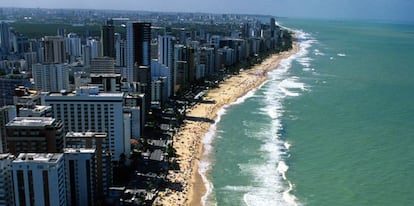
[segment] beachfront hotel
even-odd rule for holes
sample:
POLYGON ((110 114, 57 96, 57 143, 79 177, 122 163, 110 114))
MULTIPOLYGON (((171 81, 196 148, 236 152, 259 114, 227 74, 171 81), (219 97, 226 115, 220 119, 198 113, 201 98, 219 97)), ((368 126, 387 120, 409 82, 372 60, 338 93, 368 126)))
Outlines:
POLYGON ((124 118, 123 111, 124 93, 100 93, 98 87, 79 87, 76 92, 68 93, 50 93, 44 97, 45 103, 47 106, 51 106, 53 111, 53 117, 57 119, 62 120, 67 132, 106 132, 108 135, 108 147, 111 154, 112 161, 119 161, 121 154, 129 155, 129 147, 125 146, 129 144, 130 138, 124 130, 124 118))

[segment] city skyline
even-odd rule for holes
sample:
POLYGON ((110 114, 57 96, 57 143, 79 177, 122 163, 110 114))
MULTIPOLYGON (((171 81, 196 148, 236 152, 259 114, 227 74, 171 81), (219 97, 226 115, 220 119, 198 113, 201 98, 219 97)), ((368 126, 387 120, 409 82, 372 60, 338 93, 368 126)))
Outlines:
POLYGON ((277 0, 279 1, 263 0, 255 1, 253 7, 251 2, 247 0, 234 1, 236 0, 221 1, 217 0, 205 1, 177 0, 169 1, 170 5, 166 5, 164 1, 160 0, 155 0, 151 1, 145 0, 137 1, 129 0, 123 1, 123 4, 114 1, 106 0, 100 0, 98 5, 96 1, 84 1, 74 0, 69 2, 65 1, 41 0, 43 1, 21 0, 17 1, 5 0, 1 2, 3 7, 47 8, 90 9, 105 9, 126 10, 149 11, 172 12, 194 12, 217 13, 259 14, 287 17, 325 18, 334 19, 363 19, 382 20, 405 21, 414 21, 414 14, 411 12, 414 7, 414 2, 407 0, 385 1, 387 0, 350 0, 346 1, 342 0, 325 1, 319 0, 277 0))

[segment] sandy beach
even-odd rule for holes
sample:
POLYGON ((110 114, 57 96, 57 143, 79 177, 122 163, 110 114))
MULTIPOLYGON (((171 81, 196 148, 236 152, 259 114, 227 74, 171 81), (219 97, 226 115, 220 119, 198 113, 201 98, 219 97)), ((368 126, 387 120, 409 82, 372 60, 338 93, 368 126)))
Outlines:
POLYGON ((232 76, 224 81, 216 88, 209 90, 204 99, 208 103, 199 103, 192 108, 187 114, 187 119, 184 124, 173 137, 173 145, 177 152, 177 159, 180 169, 179 171, 168 171, 167 179, 171 182, 181 186, 175 190, 171 189, 160 192, 158 197, 154 205, 192 205, 196 206, 201 205, 201 198, 206 192, 203 180, 198 172, 198 164, 203 152, 203 145, 202 141, 205 135, 216 118, 218 111, 224 106, 236 101, 240 97, 261 85, 267 78, 268 71, 275 69, 281 60, 288 57, 293 54, 297 53, 299 49, 297 43, 294 43, 293 48, 288 51, 273 55, 264 60, 261 64, 257 65, 250 69, 243 71, 238 75, 232 76))

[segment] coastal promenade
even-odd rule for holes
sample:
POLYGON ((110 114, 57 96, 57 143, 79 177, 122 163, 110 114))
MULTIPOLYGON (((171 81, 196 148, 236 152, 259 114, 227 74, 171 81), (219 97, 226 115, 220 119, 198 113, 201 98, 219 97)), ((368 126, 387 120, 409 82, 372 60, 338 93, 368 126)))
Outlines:
POLYGON ((295 41, 291 50, 277 54, 272 55, 259 64, 250 69, 240 72, 240 74, 232 76, 223 81, 218 87, 208 91, 203 101, 195 105, 186 115, 187 117, 183 125, 173 137, 173 146, 177 152, 177 161, 179 165, 179 170, 175 171, 169 171, 166 178, 172 183, 180 186, 175 189, 170 188, 160 192, 159 193, 154 205, 192 205, 196 206, 201 205, 201 197, 205 194, 206 190, 203 180, 198 171, 199 160, 202 156, 203 152, 203 145, 202 140, 217 116, 217 112, 224 106, 232 103, 247 93, 263 84, 267 79, 267 74, 271 69, 276 69, 281 60, 286 58, 298 52, 298 45, 295 41))

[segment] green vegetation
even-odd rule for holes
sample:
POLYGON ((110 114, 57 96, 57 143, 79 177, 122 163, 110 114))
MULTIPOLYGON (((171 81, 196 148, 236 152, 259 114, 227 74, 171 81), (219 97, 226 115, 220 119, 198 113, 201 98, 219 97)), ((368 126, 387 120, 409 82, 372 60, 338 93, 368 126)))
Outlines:
POLYGON ((22 34, 23 34, 29 38, 37 39, 46 36, 53 36, 57 35, 57 30, 60 28, 66 29, 67 34, 68 33, 72 32, 77 34, 87 36, 85 35, 92 36, 100 36, 100 32, 101 26, 99 25, 94 25, 76 26, 65 24, 55 24, 33 23, 27 23, 15 22, 10 25, 18 32, 22 34))

